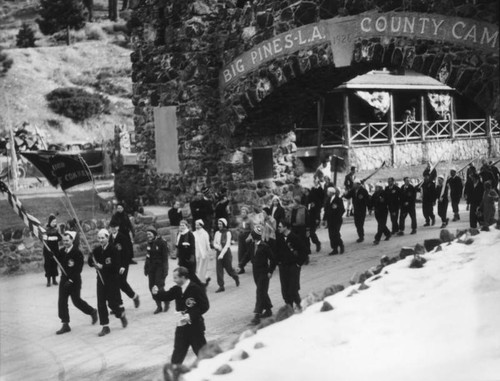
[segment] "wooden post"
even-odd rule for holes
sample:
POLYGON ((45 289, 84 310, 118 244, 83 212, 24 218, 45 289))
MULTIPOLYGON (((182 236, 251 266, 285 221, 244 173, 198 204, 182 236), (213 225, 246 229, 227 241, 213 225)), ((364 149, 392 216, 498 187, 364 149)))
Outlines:
POLYGON ((389 92, 390 99, 389 118, 389 131, 388 135, 389 141, 391 148, 391 160, 393 167, 395 164, 395 150, 396 142, 394 134, 394 118, 395 120, 394 111, 394 104, 393 93, 389 92))
POLYGON ((488 143, 488 157, 490 157, 495 156, 494 147, 493 137, 492 132, 492 125, 491 121, 492 119, 491 115, 487 114, 485 122, 486 122, 486 132, 488 143))
POLYGON ((18 183, 18 168, 17 155, 15 145, 15 137, 11 126, 9 122, 10 145, 11 165, 12 180, 13 188, 14 192, 18 190, 19 181, 18 183))
POLYGON ((345 134, 344 132, 346 146, 347 145, 350 149, 351 143, 351 128, 350 121, 349 108, 349 104, 348 93, 344 93, 343 96, 343 114, 344 122, 345 134))
POLYGON ((317 150, 316 154, 317 160, 317 165, 318 167, 321 162, 321 147, 323 139, 322 136, 322 131, 324 112, 324 105, 325 101, 324 98, 320 98, 317 102, 317 121, 318 127, 317 146, 317 150))
POLYGON ((425 102, 424 95, 421 95, 420 98, 420 102, 421 106, 420 109, 421 132, 421 140, 424 141, 425 141, 425 119, 426 115, 425 110, 425 102))
POLYGON ((450 125, 450 135, 451 139, 454 139, 455 137, 455 124, 454 126, 455 114, 454 99, 452 95, 450 94, 451 99, 450 100, 450 121, 449 119, 450 125))

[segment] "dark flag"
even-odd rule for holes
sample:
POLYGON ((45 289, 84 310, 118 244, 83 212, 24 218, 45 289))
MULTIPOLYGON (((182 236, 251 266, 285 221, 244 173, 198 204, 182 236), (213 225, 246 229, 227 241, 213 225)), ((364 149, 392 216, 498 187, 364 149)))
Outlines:
POLYGON ((63 191, 74 186, 87 182, 93 181, 93 176, 88 166, 80 155, 70 154, 63 154, 52 151, 34 151, 20 153, 27 158, 48 180, 54 187, 60 186, 63 191))
POLYGON ((54 151, 46 151, 24 151, 19 153, 25 157, 45 176, 52 186, 56 187, 59 185, 59 181, 55 174, 52 166, 49 159, 57 153, 54 151))

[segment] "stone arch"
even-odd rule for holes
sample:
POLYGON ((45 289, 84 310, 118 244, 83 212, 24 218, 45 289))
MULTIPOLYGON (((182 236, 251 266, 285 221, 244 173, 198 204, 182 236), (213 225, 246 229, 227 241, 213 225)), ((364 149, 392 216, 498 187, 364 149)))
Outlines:
POLYGON ((372 13, 368 16, 362 16, 332 19, 290 30, 259 43, 224 66, 221 72, 220 83, 225 120, 233 125, 233 129, 258 110, 281 89, 288 91, 311 92, 318 94, 356 76, 371 70, 385 67, 395 70, 407 69, 430 76, 453 88, 482 107, 486 112, 497 117, 500 113, 499 102, 498 51, 498 26, 469 19, 426 14, 392 12, 388 13, 372 13), (391 28, 398 29, 400 35, 391 32, 391 28), (364 33, 352 29, 353 25, 361 29, 364 33), (287 43, 290 48, 288 54, 284 53, 287 43), (304 48, 294 46, 303 42, 304 48), (421 22, 415 27, 415 20, 421 22))

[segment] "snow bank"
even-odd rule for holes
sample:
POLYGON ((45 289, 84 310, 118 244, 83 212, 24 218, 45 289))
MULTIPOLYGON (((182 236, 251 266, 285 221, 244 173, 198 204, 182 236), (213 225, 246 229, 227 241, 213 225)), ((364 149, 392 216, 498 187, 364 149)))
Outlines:
POLYGON ((255 335, 238 343, 234 349, 209 360, 202 360, 197 368, 183 376, 185 381, 206 380, 268 381, 285 380, 336 380, 430 381, 435 380, 500 380, 500 231, 494 229, 474 237, 473 245, 452 243, 439 252, 426 254, 427 263, 420 269, 409 269, 411 257, 384 268, 380 278, 373 277, 366 282, 368 289, 352 292, 360 286, 356 285, 325 299, 335 308, 327 312, 320 312, 322 302, 312 305, 303 312, 279 323, 258 331, 255 335), (245 360, 229 361, 242 349, 250 356, 245 360), (226 375, 213 375, 225 363, 233 370, 226 375))

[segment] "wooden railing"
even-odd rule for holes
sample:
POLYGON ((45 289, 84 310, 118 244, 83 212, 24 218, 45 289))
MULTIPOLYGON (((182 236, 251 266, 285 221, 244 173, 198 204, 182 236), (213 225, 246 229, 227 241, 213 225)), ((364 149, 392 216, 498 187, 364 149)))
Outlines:
POLYGON ((368 143, 368 145, 379 143, 387 142, 389 139, 389 123, 357 123, 355 124, 351 124, 351 144, 359 144, 368 143))
MULTIPOLYGON (((437 140, 448 139, 452 137, 461 138, 465 138, 484 137, 488 136, 488 127, 486 119, 455 119, 451 128, 451 121, 447 120, 404 122, 397 122, 393 123, 393 129, 392 142, 396 143, 429 140, 437 140), (424 134, 422 137, 422 130, 424 134)), ((359 145, 364 144, 369 145, 376 144, 391 143, 390 124, 386 122, 378 122, 374 123, 352 123, 350 134, 351 138, 349 143, 345 142, 346 136, 343 124, 323 124, 321 141, 323 146, 334 145, 359 145)), ((497 120, 491 118, 491 135, 496 136, 500 135, 500 126, 497 120)), ((302 134, 315 134, 317 140, 318 128, 301 128, 296 130, 299 136, 302 134)))

